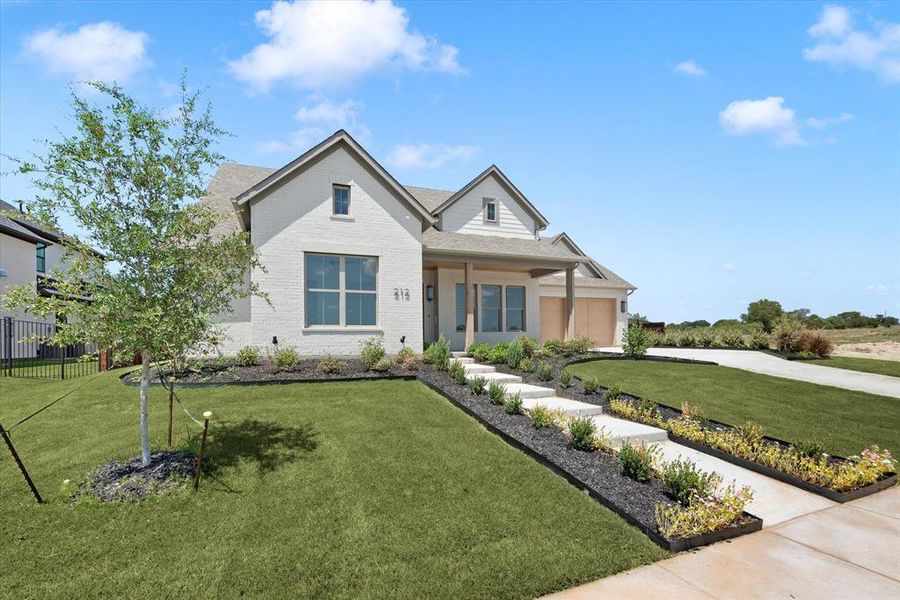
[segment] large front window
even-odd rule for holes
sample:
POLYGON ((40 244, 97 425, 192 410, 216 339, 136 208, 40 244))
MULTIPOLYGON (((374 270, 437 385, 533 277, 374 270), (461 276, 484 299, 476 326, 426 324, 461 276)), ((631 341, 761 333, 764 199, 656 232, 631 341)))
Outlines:
POLYGON ((307 254, 305 258, 306 284, 306 326, 373 326, 377 324, 377 258, 367 257, 307 254))
MULTIPOLYGON (((524 332, 526 323, 525 286, 473 285, 474 291, 475 304, 473 308, 475 331, 486 332, 524 332)), ((457 283, 455 290, 455 311, 456 331, 464 332, 466 328, 466 320, 465 299, 466 291, 465 284, 457 283)))
POLYGON ((497 285, 481 285, 482 293, 482 314, 481 319, 482 327, 481 331, 488 332, 498 332, 502 330, 501 323, 501 287, 497 285))

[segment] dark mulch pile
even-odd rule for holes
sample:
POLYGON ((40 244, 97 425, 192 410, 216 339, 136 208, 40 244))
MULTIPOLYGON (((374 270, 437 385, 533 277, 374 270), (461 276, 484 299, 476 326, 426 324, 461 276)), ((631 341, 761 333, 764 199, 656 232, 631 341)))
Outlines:
MULTIPOLYGON (((249 382, 326 380, 345 379, 361 379, 391 375, 410 376, 416 375, 417 369, 406 369, 395 367, 386 372, 369 371, 360 359, 338 359, 343 365, 343 370, 339 373, 318 373, 317 369, 320 359, 301 359, 291 370, 278 370, 269 362, 247 367, 238 365, 233 359, 213 359, 201 364, 194 364, 191 369, 175 372, 179 384, 212 384, 249 382)), ((129 373, 126 382, 137 383, 140 379, 140 370, 129 373)), ((168 367, 162 367, 163 378, 171 374, 168 367)), ((154 369, 152 373, 155 382, 159 381, 159 373, 154 369)))
POLYGON ((491 404, 486 395, 473 396, 466 386, 455 384, 446 372, 435 371, 425 364, 418 375, 421 379, 440 389, 484 420, 530 449, 536 452, 592 489, 647 531, 658 532, 655 516, 655 506, 663 502, 672 503, 660 481, 654 480, 648 483, 639 483, 623 475, 617 457, 603 452, 584 452, 570 448, 564 434, 556 428, 534 429, 528 417, 521 415, 508 415, 502 407, 491 404))
POLYGON ((76 492, 76 497, 90 496, 102 502, 125 501, 136 501, 152 496, 162 495, 183 489, 191 479, 196 465, 194 452, 158 452, 151 454, 151 464, 145 468, 141 468, 141 457, 134 457, 122 462, 114 460, 101 466, 84 481, 80 484, 76 492))

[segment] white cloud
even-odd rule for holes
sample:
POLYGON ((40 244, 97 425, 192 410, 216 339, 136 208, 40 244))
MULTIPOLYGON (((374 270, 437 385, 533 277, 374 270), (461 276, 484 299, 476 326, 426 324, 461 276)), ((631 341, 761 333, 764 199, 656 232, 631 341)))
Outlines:
POLYGON ((466 145, 449 146, 442 144, 423 144, 403 144, 394 146, 386 160, 389 165, 399 169, 418 168, 434 169, 438 168, 451 161, 458 160, 466 160, 472 156, 480 149, 476 146, 466 145))
POLYGON ((731 102, 724 110, 719 113, 719 119, 725 133, 729 135, 743 135, 757 133, 771 134, 775 136, 776 143, 780 145, 796 145, 804 143, 799 134, 793 109, 784 107, 784 97, 769 97, 762 100, 741 100, 731 102))
POLYGON ((674 72, 684 75, 694 77, 701 77, 707 75, 706 69, 704 69, 693 60, 689 59, 679 63, 673 68, 674 72))
POLYGON ((371 130, 357 120, 362 109, 361 103, 350 100, 336 103, 326 99, 319 99, 301 107, 293 117, 303 126, 289 134, 287 141, 275 139, 265 141, 257 145, 257 151, 261 153, 281 153, 306 150, 327 137, 337 129, 346 129, 360 144, 367 145, 371 140, 371 130))
POLYGON ((847 113, 843 113, 835 117, 827 117, 819 118, 811 117, 806 119, 805 123, 807 127, 818 130, 823 130, 834 125, 838 125, 852 120, 855 118, 853 114, 847 113))
POLYGON ((852 24, 849 11, 845 6, 827 5, 823 9, 819 21, 807 30, 808 35, 815 40, 814 45, 804 49, 803 56, 809 62, 824 62, 835 68, 854 68, 875 73, 885 84, 900 83, 900 23, 876 22, 873 31, 863 31, 855 29, 852 24))
POLYGON ((725 272, 729 273, 733 273, 735 270, 735 265, 733 261, 726 261, 722 267, 725 272))
POLYGON ((866 287, 866 293, 874 295, 886 295, 894 293, 900 292, 900 286, 891 284, 880 284, 868 285, 866 287))
POLYGON ((277 1, 268 9, 258 11, 255 15, 256 24, 269 39, 238 59, 229 63, 228 68, 235 77, 251 85, 255 90, 264 91, 278 81, 288 81, 302 88, 316 89, 346 85, 371 72, 388 67, 454 73, 464 73, 457 60, 458 49, 409 28, 409 19, 404 9, 389 1, 373 2, 358 0, 339 2, 315 2, 299 0, 294 3, 277 1))
POLYGON ((100 22, 81 26, 75 32, 67 32, 57 28, 44 30, 27 37, 24 42, 24 52, 39 59, 52 73, 72 76, 80 80, 127 81, 139 71, 151 64, 146 55, 147 34, 141 31, 130 31, 113 22, 100 22))
POLYGON ((323 100, 317 104, 310 106, 301 107, 294 117, 302 123, 329 123, 339 127, 343 127, 350 123, 355 123, 360 109, 359 105, 350 99, 338 104, 333 103, 327 100, 323 100))

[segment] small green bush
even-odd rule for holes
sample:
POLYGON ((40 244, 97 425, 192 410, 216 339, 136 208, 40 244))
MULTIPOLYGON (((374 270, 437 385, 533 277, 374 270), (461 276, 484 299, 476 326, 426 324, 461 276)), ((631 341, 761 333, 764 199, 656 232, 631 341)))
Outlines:
POLYGON ((277 370, 282 371, 292 370, 293 368, 299 360, 299 355, 295 348, 289 347, 282 347, 284 348, 279 348, 274 351, 272 360, 277 370))
POLYGON ((623 351, 625 355, 631 358, 643 358, 646 354, 648 349, 653 345, 654 337, 651 332, 645 329, 638 323, 632 323, 628 328, 625 334, 623 344, 623 351))
POLYGON ((506 362, 509 367, 514 369, 518 367, 521 362, 526 356, 525 350, 521 342, 517 339, 508 346, 506 353, 506 362))
POLYGON ((674 498, 683 506, 687 506, 692 498, 696 494, 702 498, 712 496, 721 483, 721 476, 713 472, 706 472, 699 470, 691 460, 679 458, 664 465, 661 472, 660 477, 674 498))
POLYGON ((463 364, 457 361, 452 361, 449 368, 449 374, 452 380, 456 383, 460 385, 466 385, 466 372, 463 364))
POLYGON ((552 355, 559 355, 563 353, 563 344, 558 340, 554 339, 550 339, 545 341, 542 345, 541 350, 552 355))
POLYGON ((719 336, 722 346, 729 348, 744 348, 746 345, 744 336, 739 330, 725 330, 720 333, 719 336))
POLYGON ((259 364, 261 353, 258 347, 250 346, 245 346, 239 350, 236 356, 236 361, 239 366, 249 367, 259 364))
POLYGON ((703 328, 697 330, 695 334, 695 344, 699 347, 706 348, 710 348, 716 345, 716 335, 710 328, 703 328))
POLYGON ((525 358, 533 358, 540 348, 540 343, 534 338, 524 335, 520 335, 516 341, 522 346, 525 358))
POLYGON ((414 351, 409 347, 404 346, 395 356, 393 360, 393 363, 395 367, 406 369, 411 369, 415 367, 418 361, 418 358, 414 351))
POLYGON ((573 449, 587 451, 595 449, 594 440, 596 429, 594 422, 590 417, 578 417, 573 419, 569 422, 568 431, 569 444, 573 449))
POLYGON ((316 373, 322 375, 331 375, 344 373, 345 368, 345 364, 344 362, 326 354, 317 364, 316 369, 316 373))
POLYGON ((698 406, 692 405, 684 401, 681 406, 681 411, 684 418, 695 422, 701 423, 707 420, 707 416, 704 410, 698 406))
POLYGON ((565 388, 569 388, 571 385, 572 377, 573 377, 571 372, 568 368, 564 368, 560 373, 559 379, 561 387, 565 388))
POLYGON ((487 379, 482 376, 475 376, 468 380, 467 383, 469 389, 473 395, 479 395, 483 393, 487 385, 487 379))
POLYGON ((697 343, 695 334, 693 330, 688 329, 678 332, 676 345, 679 347, 696 347, 697 343))
POLYGON ((506 394, 506 389, 504 385, 496 381, 491 381, 488 387, 488 396, 491 403, 497 405, 503 404, 506 394))
POLYGON ((389 371, 392 365, 392 361, 386 356, 382 356, 372 367, 372 370, 378 372, 385 372, 389 371))
POLYGON ((652 476, 655 458, 658 451, 658 447, 654 445, 648 447, 641 443, 640 445, 634 446, 625 443, 619 450, 619 457, 623 474, 636 481, 641 482, 649 481, 652 476))
POLYGON ((522 399, 520 394, 516 393, 506 399, 503 406, 506 413, 513 415, 517 414, 521 414, 522 406, 522 399))
POLYGON ((556 415, 548 407, 541 405, 537 405, 529 411, 529 416, 531 420, 532 424, 535 429, 542 429, 552 427, 555 423, 556 415))
POLYGON ((451 354, 449 342, 441 335, 438 341, 431 344, 423 354, 423 361, 432 365, 439 370, 447 370, 449 367, 449 362, 451 354))
POLYGON ((618 384, 612 383, 614 384, 610 384, 606 390, 604 397, 606 401, 610 401, 618 399, 622 393, 621 386, 618 384))
POLYGON ((760 425, 752 421, 746 421, 743 425, 736 427, 736 432, 743 441, 749 446, 753 448, 760 444, 764 436, 764 430, 760 425))
POLYGON ((587 353, 594 344, 592 341, 585 337, 580 336, 567 341, 563 342, 563 353, 568 356, 578 355, 587 353))
POLYGON ((377 363, 387 355, 383 343, 383 336, 375 336, 364 340, 360 344, 360 358, 366 368, 372 370, 377 363))
POLYGON ((538 364, 536 372, 540 380, 545 381, 549 381, 553 379, 553 367, 550 363, 542 362, 538 364))
POLYGON ((490 354, 489 361, 494 364, 505 363, 507 360, 507 352, 510 344, 506 342, 499 342, 491 349, 490 354))
POLYGON ((467 355, 472 358, 477 362, 488 362, 491 357, 492 348, 489 344, 482 342, 474 342, 466 349, 467 355))
POLYGON ((818 459, 823 456, 825 449, 821 441, 814 439, 802 439, 795 443, 793 447, 794 452, 800 456, 802 456, 814 459, 818 459))
POLYGON ((532 359, 524 358, 519 364, 519 370, 524 372, 529 373, 534 371, 534 365, 532 359))
POLYGON ((584 393, 588 394, 592 394, 597 393, 600 387, 600 383, 598 379, 594 376, 590 376, 582 379, 582 386, 584 393))
POLYGON ((748 344, 749 348, 767 350, 770 346, 770 336, 766 333, 762 331, 758 331, 751 334, 748 344))

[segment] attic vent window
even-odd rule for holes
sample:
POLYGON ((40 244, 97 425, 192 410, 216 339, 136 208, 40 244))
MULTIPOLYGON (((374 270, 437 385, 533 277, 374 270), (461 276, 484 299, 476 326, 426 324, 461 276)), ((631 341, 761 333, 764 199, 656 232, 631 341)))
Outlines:
POLYGON ((498 223, 497 212, 497 201, 493 199, 484 199, 484 221, 487 223, 498 223))
POLYGON ((333 215, 349 215, 350 193, 350 187, 345 185, 333 185, 333 215))

